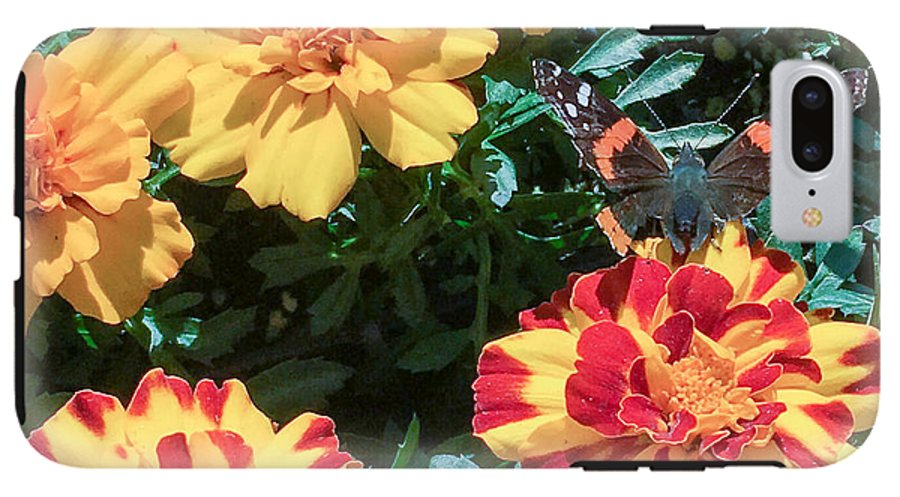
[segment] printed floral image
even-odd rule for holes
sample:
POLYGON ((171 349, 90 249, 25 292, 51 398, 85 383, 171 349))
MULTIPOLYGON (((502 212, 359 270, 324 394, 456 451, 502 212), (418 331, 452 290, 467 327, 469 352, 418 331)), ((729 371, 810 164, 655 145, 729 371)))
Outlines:
POLYGON ((174 203, 158 201, 142 190, 141 180, 149 174, 150 131, 186 102, 190 90, 184 79, 190 65, 186 57, 173 51, 171 39, 148 32, 97 31, 75 42, 56 55, 31 54, 23 69, 27 83, 25 98, 25 252, 29 317, 40 298, 58 292, 80 312, 108 323, 120 322, 138 310, 151 292, 173 277, 192 252, 193 242, 174 203))
POLYGON ((696 458, 779 460, 798 466, 818 466, 833 463, 854 449, 847 441, 852 433, 872 428, 878 395, 878 331, 862 324, 816 319, 813 325, 793 303, 806 282, 799 265, 783 252, 749 244, 743 226, 731 223, 716 239, 678 265, 652 258, 630 257, 610 268, 571 277, 568 286, 554 294, 552 301, 520 314, 521 331, 486 345, 478 364, 479 376, 474 385, 476 402, 475 431, 500 457, 539 464, 568 466, 581 460, 692 459, 696 458))
POLYGON ((497 34, 488 30, 277 29, 273 30, 173 34, 180 45, 201 44, 205 50, 193 57, 198 65, 188 76, 194 92, 191 105, 157 129, 159 142, 172 149, 172 159, 181 165, 183 174, 202 181, 246 172, 237 186, 245 190, 259 207, 281 204, 303 220, 325 217, 339 204, 356 181, 361 151, 361 130, 373 148, 391 163, 402 168, 438 163, 451 159, 458 148, 453 135, 462 134, 477 121, 477 112, 466 86, 454 81, 478 70, 497 48, 497 34))
POLYGON ((226 380, 219 388, 212 380, 202 379, 193 390, 184 379, 167 375, 160 369, 153 369, 144 376, 126 409, 114 396, 88 390, 77 392, 61 409, 29 436, 29 443, 45 457, 68 465, 81 466, 185 468, 198 467, 218 467, 241 468, 254 467, 340 468, 361 466, 348 453, 339 452, 332 419, 311 413, 304 413, 276 431, 274 423, 256 408, 249 397, 245 386, 238 380, 226 380))
MULTIPOLYGON (((875 423, 880 389, 880 146, 878 85, 868 61, 852 44, 832 33, 797 29, 727 29, 701 36, 649 36, 628 28, 387 29, 351 28, 142 29, 78 29, 51 36, 28 55, 20 82, 20 195, 24 229, 24 278, 17 290, 25 319, 17 395, 21 428, 33 448, 49 460, 76 467, 187 468, 541 468, 618 464, 695 468, 732 462, 804 468, 835 464, 863 447, 875 423), (786 242, 773 234, 769 186, 771 69, 784 59, 818 60, 838 69, 850 88, 853 105, 853 221, 846 238, 830 243, 786 242)), ((821 210, 829 200, 818 194, 808 207, 821 210)))

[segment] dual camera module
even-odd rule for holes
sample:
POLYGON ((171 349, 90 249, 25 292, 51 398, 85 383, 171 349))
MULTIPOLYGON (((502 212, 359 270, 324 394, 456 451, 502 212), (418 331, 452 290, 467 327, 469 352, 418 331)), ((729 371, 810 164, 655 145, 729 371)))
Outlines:
POLYGON ((822 77, 810 76, 801 80, 794 86, 792 95, 791 146, 794 162, 804 171, 814 173, 825 169, 831 162, 834 150, 833 126, 834 122, 834 100, 831 87, 822 77))

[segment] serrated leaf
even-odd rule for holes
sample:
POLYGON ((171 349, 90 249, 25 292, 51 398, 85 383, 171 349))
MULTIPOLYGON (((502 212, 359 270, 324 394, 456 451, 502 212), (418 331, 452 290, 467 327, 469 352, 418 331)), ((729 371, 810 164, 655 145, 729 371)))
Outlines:
POLYGON ((490 143, 484 141, 482 150, 473 155, 471 167, 473 174, 482 183, 483 189, 489 193, 491 201, 500 209, 507 205, 518 188, 515 164, 507 155, 490 143))
POLYGON ((262 410, 275 419, 282 421, 288 420, 305 411, 322 411, 328 406, 327 397, 342 389, 347 379, 352 376, 354 370, 344 365, 319 358, 302 360, 292 359, 278 364, 249 379, 246 383, 253 400, 262 410))
POLYGON ((481 77, 485 84, 485 90, 486 104, 511 105, 524 94, 525 90, 517 87, 506 81, 496 81, 486 75, 481 77))
POLYGON ((413 413, 413 417, 408 427, 403 440, 399 446, 395 455, 391 468, 409 468, 418 448, 420 435, 420 422, 417 416, 413 413))
POLYGON ((265 278, 262 286, 262 290, 289 285, 313 273, 333 267, 339 264, 338 260, 327 253, 320 253, 311 255, 311 250, 303 244, 290 245, 273 247, 264 247, 249 259, 250 266, 264 274, 265 278))
POLYGON ((395 312, 411 327, 417 327, 421 326, 429 321, 428 304, 426 290, 418 271, 410 260, 402 264, 393 267, 390 273, 390 290, 395 302, 395 312))
POLYGON ((646 49, 662 42, 662 38, 645 36, 633 29, 610 29, 598 38, 572 66, 570 71, 577 75, 586 72, 621 67, 629 63, 643 58, 641 52, 646 49))
POLYGON ((213 359, 234 351, 234 346, 249 332, 254 328, 254 322, 256 311, 255 307, 240 309, 229 309, 215 316, 200 323, 196 339, 188 349, 189 357, 209 365, 213 359))
POLYGON ((470 458, 462 455, 457 456, 446 454, 440 454, 432 457, 429 463, 429 468, 436 469, 479 469, 479 466, 473 462, 470 458))
POLYGON ((688 144, 696 150, 711 148, 725 142, 734 135, 734 130, 724 124, 711 122, 693 123, 664 130, 645 132, 646 137, 660 150, 679 150, 684 144, 688 144))
POLYGON ((347 267, 342 275, 323 291, 315 302, 307 309, 311 315, 310 326, 310 331, 313 336, 321 335, 340 325, 353 307, 359 288, 359 275, 360 269, 356 267, 347 267))
POLYGON ((680 89, 684 84, 695 76, 701 65, 704 58, 703 54, 688 52, 679 50, 673 53, 661 56, 619 93, 614 102, 617 106, 623 109, 632 103, 652 99, 680 89))
POLYGON ((399 368, 415 373, 441 370, 449 364, 463 351, 470 341, 470 336, 468 330, 454 330, 433 334, 417 342, 411 349, 401 356, 397 363, 399 368))

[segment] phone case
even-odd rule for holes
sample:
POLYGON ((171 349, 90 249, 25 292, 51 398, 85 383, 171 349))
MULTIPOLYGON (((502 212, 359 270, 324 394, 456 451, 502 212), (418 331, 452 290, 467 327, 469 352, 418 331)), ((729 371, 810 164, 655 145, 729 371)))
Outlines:
POLYGON ((879 98, 869 62, 854 45, 834 33, 802 29, 693 29, 386 29, 74 30, 54 35, 29 54, 18 83, 17 215, 22 219, 22 279, 17 282, 17 407, 23 431, 36 452, 61 464, 92 467, 420 467, 443 468, 560 467, 616 468, 767 464, 807 468, 835 463, 861 446, 874 423, 879 393, 879 98), (781 59, 822 59, 842 71, 854 96, 854 228, 840 243, 791 244, 772 236, 769 219, 769 71, 781 59))

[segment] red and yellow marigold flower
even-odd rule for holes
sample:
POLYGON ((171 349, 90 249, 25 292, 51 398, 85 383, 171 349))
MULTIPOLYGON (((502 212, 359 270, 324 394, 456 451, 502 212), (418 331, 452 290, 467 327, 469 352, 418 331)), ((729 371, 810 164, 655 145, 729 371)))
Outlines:
POLYGON ((806 282, 802 269, 783 252, 749 245, 741 223, 732 223, 710 243, 681 261, 674 261, 664 243, 652 242, 635 248, 654 258, 631 256, 610 268, 583 275, 572 275, 566 288, 555 293, 550 301, 520 314, 522 331, 486 344, 479 361, 475 392, 474 432, 500 457, 538 465, 567 465, 578 460, 669 459, 770 460, 803 467, 833 463, 854 449, 847 441, 852 433, 869 429, 874 420, 879 388, 879 335, 876 329, 862 324, 833 321, 819 312, 811 323, 793 302, 806 282))
POLYGON ((349 454, 340 451, 333 421, 327 417, 311 413, 303 413, 279 428, 253 404, 243 383, 235 379, 226 380, 220 388, 210 379, 201 380, 193 390, 184 379, 167 375, 160 369, 153 369, 143 377, 126 409, 116 397, 88 390, 79 391, 56 413, 30 435, 29 441, 36 450, 49 459, 66 465, 90 467, 155 467, 166 468, 221 467, 237 468, 258 467, 331 468, 362 467, 349 454))
POLYGON ((159 124, 187 101, 190 89, 185 76, 191 65, 186 57, 174 51, 172 39, 145 31, 97 30, 67 46, 59 55, 31 54, 23 68, 26 79, 25 106, 25 251, 28 316, 43 297, 57 292, 80 312, 110 323, 120 322, 138 310, 151 292, 173 277, 192 252, 193 240, 173 204, 154 199, 141 190, 141 180, 149 174, 149 129, 159 124))
POLYGON ((393 164, 402 168, 436 163, 451 159, 458 147, 453 135, 465 132, 477 121, 477 111, 465 86, 455 81, 479 69, 499 42, 494 31, 471 29, 450 30, 438 29, 389 30, 383 29, 277 29, 269 30, 197 31, 166 32, 177 39, 179 48, 199 65, 188 76, 193 88, 193 102, 157 130, 156 140, 172 149, 172 159, 182 166, 182 173, 201 181, 245 173, 238 184, 259 207, 282 204, 287 210, 305 220, 327 216, 347 194, 356 180, 362 147, 360 128, 376 151, 393 164))

